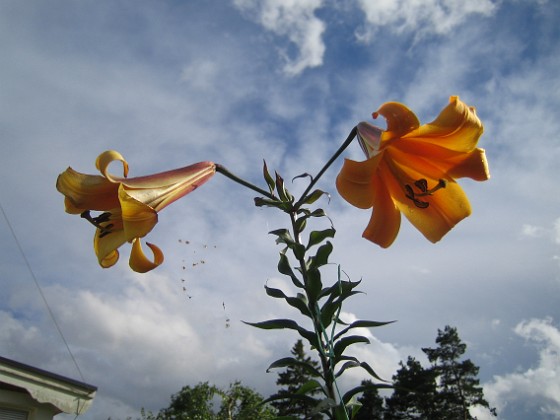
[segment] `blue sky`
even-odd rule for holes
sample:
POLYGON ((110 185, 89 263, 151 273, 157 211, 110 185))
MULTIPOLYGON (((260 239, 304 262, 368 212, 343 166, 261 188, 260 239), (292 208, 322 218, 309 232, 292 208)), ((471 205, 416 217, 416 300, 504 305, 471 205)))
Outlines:
MULTIPOLYGON (((560 348, 560 195, 558 189, 560 152, 559 3, 551 0, 395 1, 270 0, 125 2, 11 1, 0 2, 0 67, 1 205, 7 217, 0 222, 0 353, 6 357, 81 379, 56 330, 11 232, 12 227, 86 380, 100 388, 96 400, 84 419, 137 417, 141 407, 156 410, 167 405, 170 395, 185 385, 207 380, 223 387, 237 379, 267 395, 273 390, 277 374, 264 372, 270 362, 288 353, 297 336, 256 331, 241 322, 295 315, 264 294, 264 283, 290 287, 275 271, 278 249, 267 232, 286 224, 274 211, 252 207, 253 194, 218 176, 195 193, 165 209, 149 239, 165 250, 166 264, 144 276, 129 271, 125 256, 110 270, 100 269, 91 248, 92 226, 63 212, 62 196, 53 188, 57 175, 67 167, 94 174, 94 160, 103 150, 116 149, 129 161, 132 176, 152 173, 210 159, 253 181, 260 182, 262 159, 289 179, 303 172, 316 172, 356 124, 386 101, 403 101, 425 122, 432 121, 453 94, 476 108, 486 130, 478 145, 487 151, 492 178, 486 183, 461 180, 474 212, 434 246, 404 220, 397 242, 385 251, 360 237, 371 213, 348 206, 335 191, 334 182, 341 160, 324 177, 319 187, 333 193, 330 203, 322 203, 337 227, 333 258, 354 279, 363 278, 363 291, 346 310, 348 317, 399 321, 371 332, 373 344, 356 351, 387 378, 409 354, 422 358, 421 347, 432 346, 439 327, 455 325, 480 373, 487 398, 506 419, 551 419, 560 416, 559 360, 560 348)), ((362 160, 360 148, 354 144, 344 156, 362 160)), ((348 385, 361 379, 356 371, 346 379, 348 385)))

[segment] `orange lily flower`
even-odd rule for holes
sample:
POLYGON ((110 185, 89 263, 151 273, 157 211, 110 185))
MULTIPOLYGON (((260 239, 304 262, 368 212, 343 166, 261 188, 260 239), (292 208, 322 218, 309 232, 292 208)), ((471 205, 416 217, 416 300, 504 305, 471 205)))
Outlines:
POLYGON ((127 179, 128 171, 128 164, 121 154, 115 151, 106 151, 96 159, 96 167, 102 175, 87 175, 75 171, 70 167, 58 177, 56 187, 65 197, 65 211, 71 214, 79 214, 96 226, 94 241, 94 249, 102 268, 112 267, 119 258, 118 248, 126 242, 132 242, 132 247, 129 264, 134 271, 144 273, 158 267, 163 261, 163 253, 157 246, 147 243, 154 255, 154 261, 150 261, 143 252, 139 238, 145 237, 158 222, 158 212, 173 202, 191 192, 209 180, 215 174, 215 164, 211 162, 201 162, 182 168, 152 175, 127 179), (123 166, 123 177, 116 177, 108 173, 109 164, 114 161, 120 161, 123 166), (89 211, 98 211, 102 212, 98 217, 92 217, 89 211))
POLYGON ((372 118, 382 115, 387 121, 387 130, 383 130, 366 122, 359 123, 357 127, 358 139, 368 159, 362 162, 346 159, 336 181, 337 189, 343 198, 358 208, 374 208, 368 225, 363 233, 363 237, 385 248, 391 245, 397 236, 400 227, 401 213, 431 242, 437 242, 460 221, 471 214, 471 207, 466 195, 454 179, 462 177, 468 177, 478 181, 489 180, 489 171, 484 150, 476 147, 479 138, 483 132, 483 126, 473 107, 469 107, 456 96, 451 96, 450 102, 433 122, 421 126, 415 114, 403 104, 394 102, 384 103, 372 118))

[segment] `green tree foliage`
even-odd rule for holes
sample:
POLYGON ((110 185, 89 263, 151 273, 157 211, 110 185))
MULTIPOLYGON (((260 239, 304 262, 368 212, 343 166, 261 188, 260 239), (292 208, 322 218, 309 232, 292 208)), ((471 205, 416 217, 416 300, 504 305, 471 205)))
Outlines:
POLYGON ((383 399, 379 394, 379 388, 370 380, 365 380, 360 384, 367 388, 358 399, 358 402, 362 405, 356 416, 354 416, 353 420, 378 420, 383 419, 383 413, 384 409, 383 404, 383 399))
POLYGON ((460 361, 467 347, 460 339, 455 327, 446 326, 443 331, 439 329, 436 340, 437 348, 422 348, 432 365, 431 370, 438 376, 438 393, 436 401, 441 418, 474 419, 469 412, 469 407, 482 406, 488 409, 496 416, 495 409, 491 408, 485 399, 477 377, 479 369, 470 359, 460 361))
POLYGON ((267 420, 276 418, 274 410, 266 404, 262 404, 264 400, 262 396, 248 387, 243 387, 239 381, 229 385, 229 389, 225 391, 204 381, 193 387, 185 386, 178 393, 173 395, 169 407, 163 409, 156 415, 142 411, 142 420, 245 420, 260 419, 267 420), (218 407, 213 407, 215 402, 218 407))
MULTIPOLYGON (((305 418, 310 418, 314 405, 309 399, 300 398, 296 398, 298 392, 304 385, 309 384, 313 377, 310 372, 305 366, 309 366, 316 369, 319 364, 305 353, 304 345, 302 340, 298 339, 291 350, 291 354, 297 363, 292 364, 287 367, 285 371, 279 372, 276 384, 281 387, 279 391, 270 397, 276 399, 270 403, 278 410, 278 416, 302 416, 305 418)), ((310 391, 307 395, 312 395, 315 393, 310 391)))
POLYGON ((437 348, 422 348, 432 366, 425 368, 414 358, 409 356, 406 363, 400 362, 400 368, 393 377, 393 392, 391 396, 386 398, 382 416, 356 417, 360 419, 382 419, 387 420, 420 419, 449 420, 471 420, 476 419, 470 414, 469 409, 475 406, 481 406, 486 408, 496 417, 496 410, 490 407, 484 396, 477 377, 479 369, 470 359, 461 360, 468 347, 460 339, 456 328, 446 326, 443 330, 439 330, 436 340, 437 348))
POLYGON ((435 418, 436 376, 434 372, 430 369, 424 369, 420 363, 414 358, 409 356, 406 363, 400 362, 400 368, 393 377, 394 390, 392 396, 386 399, 386 413, 384 418, 390 420, 420 418, 435 418))

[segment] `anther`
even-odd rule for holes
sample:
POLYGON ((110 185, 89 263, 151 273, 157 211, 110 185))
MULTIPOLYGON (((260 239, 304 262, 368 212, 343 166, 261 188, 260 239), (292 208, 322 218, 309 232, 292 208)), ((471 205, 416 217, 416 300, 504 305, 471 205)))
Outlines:
POLYGON ((106 226, 102 226, 102 223, 106 223, 110 220, 111 214, 110 212, 105 212, 100 215, 96 217, 92 217, 89 210, 86 210, 79 215, 85 219, 93 225, 99 230, 99 238, 101 238, 112 232, 111 231, 111 228, 113 228, 114 224, 107 224, 106 226))
POLYGON ((425 201, 419 200, 418 197, 423 197, 431 195, 435 192, 442 188, 445 188, 447 184, 446 180, 442 179, 439 180, 437 185, 432 188, 433 189, 428 189, 428 185, 427 180, 422 178, 414 182, 414 186, 421 192, 416 193, 411 185, 407 184, 404 186, 405 190, 405 196, 413 201, 416 207, 424 209, 428 207, 429 203, 425 201))

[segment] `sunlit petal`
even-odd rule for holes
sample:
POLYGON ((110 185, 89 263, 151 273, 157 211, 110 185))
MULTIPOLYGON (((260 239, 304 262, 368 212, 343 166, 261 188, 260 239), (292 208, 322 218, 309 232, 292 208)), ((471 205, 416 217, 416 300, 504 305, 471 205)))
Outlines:
POLYGON ((373 180, 372 185, 374 192, 375 190, 372 216, 362 236, 384 248, 389 247, 395 240, 400 228, 401 216, 399 211, 393 202, 384 181, 377 174, 373 180))
POLYGON ((145 243, 152 251, 154 255, 154 261, 150 261, 143 252, 140 239, 137 238, 132 241, 132 248, 129 260, 129 264, 132 269, 136 272, 141 273, 145 273, 152 270, 162 264, 164 260, 164 256, 161 250, 156 246, 150 243, 145 243))
POLYGON ((102 174, 106 178, 112 182, 119 182, 123 179, 119 177, 113 177, 108 171, 109 165, 114 161, 118 161, 122 162, 123 168, 123 175, 126 179, 129 169, 128 164, 122 155, 118 152, 111 150, 104 152, 98 156, 95 163, 96 167, 102 174))
POLYGON ((102 176, 82 174, 69 167, 66 171, 60 174, 57 179, 56 187, 58 191, 65 195, 65 209, 68 213, 75 214, 79 214, 86 210, 92 210, 105 211, 119 206, 117 195, 118 185, 111 183, 102 176))
POLYGON ((425 179, 429 187, 435 186, 444 175, 438 172, 437 168, 433 167, 426 170, 428 163, 424 163, 422 172, 417 171, 416 167, 409 167, 393 159, 389 164, 393 177, 387 177, 388 187, 395 203, 398 208, 417 229, 431 242, 437 242, 459 222, 471 214, 470 204, 462 189, 451 178, 447 178, 445 187, 430 195, 419 197, 421 201, 428 203, 427 208, 419 208, 409 196, 408 198, 402 185, 413 185, 414 180, 425 179))
POLYGON ((147 204, 158 212, 170 204, 194 190, 209 180, 215 173, 215 164, 212 162, 200 162, 186 167, 149 176, 132 178, 122 182, 129 194, 137 200, 147 204))
POLYGON ((372 178, 374 175, 381 158, 380 155, 361 162, 357 162, 352 160, 346 159, 340 172, 336 180, 336 186, 340 195, 351 204, 359 208, 366 209, 372 207, 374 200, 375 191, 373 189, 373 185, 372 178))
POLYGON ((456 96, 450 97, 450 103, 439 115, 433 122, 423 125, 417 129, 411 131, 404 135, 402 140, 432 143, 455 151, 466 152, 472 151, 476 146, 479 139, 483 132, 483 126, 473 107, 469 107, 456 96))
POLYGON ((153 228, 157 224, 158 218, 157 212, 154 209, 130 196, 127 191, 125 186, 121 184, 119 190, 119 198, 121 207, 124 232, 125 238, 127 241, 131 241, 135 238, 146 236, 153 228))
POLYGON ((97 256, 99 263, 104 269, 113 266, 118 261, 119 257, 118 248, 123 245, 126 241, 122 227, 121 230, 117 229, 108 234, 102 234, 98 229, 96 232, 94 238, 94 250, 97 256))
POLYGON ((389 140, 397 137, 401 137, 407 133, 419 127, 420 123, 416 116, 409 108, 402 104, 397 102, 389 102, 382 105, 373 115, 374 119, 381 115, 387 120, 387 130, 383 133, 382 140, 389 140))

